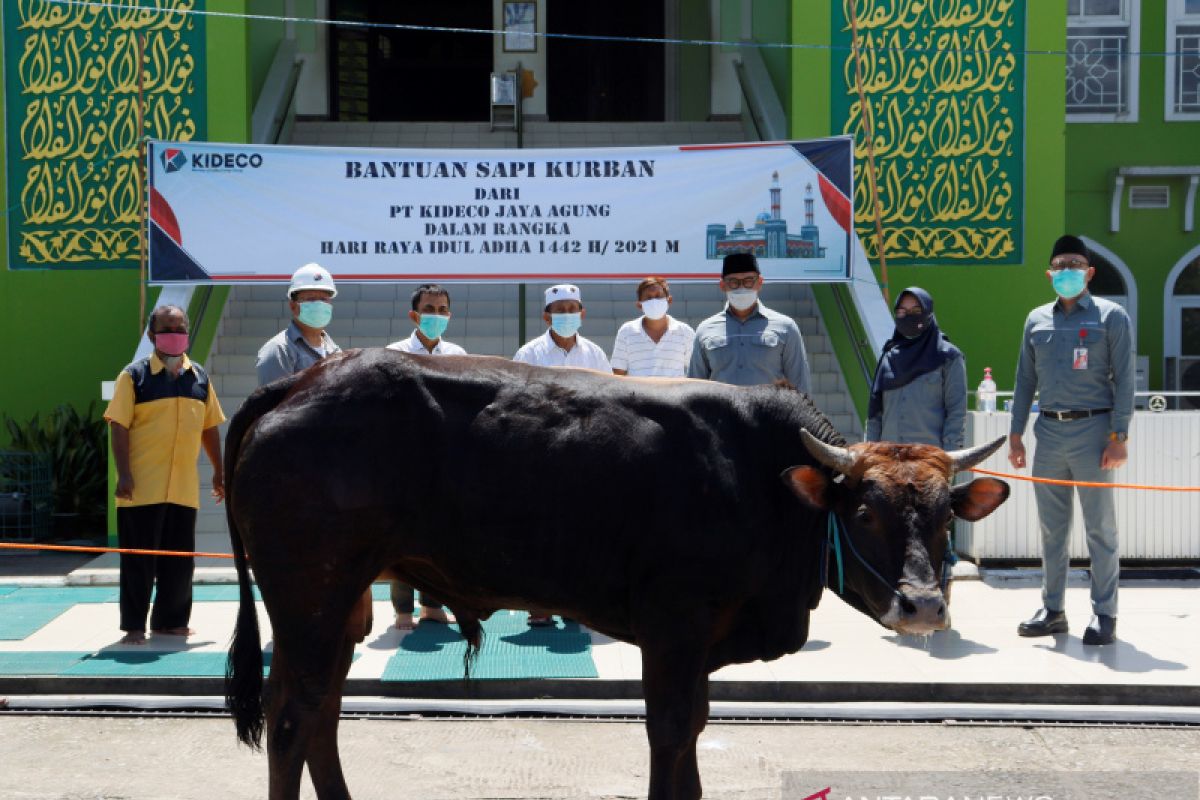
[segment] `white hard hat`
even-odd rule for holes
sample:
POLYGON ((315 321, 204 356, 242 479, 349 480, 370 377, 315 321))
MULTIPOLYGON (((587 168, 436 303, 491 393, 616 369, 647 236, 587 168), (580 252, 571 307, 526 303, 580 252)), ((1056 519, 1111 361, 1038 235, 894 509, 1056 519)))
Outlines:
POLYGON ((293 274, 288 291, 288 297, 291 298, 295 293, 305 290, 322 290, 331 292, 331 298, 336 296, 337 290, 331 275, 326 269, 314 262, 302 266, 293 274))

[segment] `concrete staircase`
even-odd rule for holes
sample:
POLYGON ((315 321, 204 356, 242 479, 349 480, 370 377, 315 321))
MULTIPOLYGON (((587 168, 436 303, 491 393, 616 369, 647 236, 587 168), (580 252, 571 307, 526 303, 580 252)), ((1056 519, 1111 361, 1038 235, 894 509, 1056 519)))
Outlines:
MULTIPOLYGON (((231 416, 257 384, 253 362, 260 346, 289 323, 285 286, 237 286, 230 292, 213 350, 206 363, 227 416, 231 416)), ((522 343, 519 319, 524 315, 526 340, 542 333, 542 291, 550 284, 527 284, 525 308, 521 309, 517 285, 450 285, 453 317, 445 337, 475 354, 511 357, 522 343)), ((761 296, 766 305, 797 320, 810 360, 815 401, 849 441, 861 440, 862 431, 809 286, 767 283, 761 296)), ((293 144, 360 145, 399 147, 515 147, 515 133, 487 131, 487 125, 374 123, 300 123, 293 136, 293 144)), ((340 285, 329 333, 343 349, 382 346, 409 336, 413 328, 407 317, 413 285, 340 285)), ((530 123, 525 138, 525 145, 539 147, 594 145, 708 143, 745 139, 739 123, 587 124, 530 123)), ((581 333, 610 353, 619 324, 637 316, 634 282, 582 286, 587 316, 581 333)), ((716 283, 673 285, 672 315, 694 326, 721 308, 724 299, 716 283)), ((198 550, 228 551, 228 537, 223 508, 208 499, 209 469, 202 458, 202 503, 197 525, 198 550)))

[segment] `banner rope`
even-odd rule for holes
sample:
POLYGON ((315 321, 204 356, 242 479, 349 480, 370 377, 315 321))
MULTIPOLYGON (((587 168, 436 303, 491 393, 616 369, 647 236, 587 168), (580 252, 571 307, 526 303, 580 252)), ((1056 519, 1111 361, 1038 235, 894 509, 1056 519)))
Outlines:
MULTIPOLYGON (((360 20, 341 20, 265 14, 255 14, 208 10, 151 8, 131 3, 105 2, 98 0, 49 0, 51 5, 69 6, 139 12, 149 14, 195 16, 289 23, 301 23, 356 28, 457 33, 503 36, 505 31, 496 29, 371 22, 360 20)), ((740 41, 559 33, 534 31, 524 35, 547 39, 617 42, 766 49, 851 51, 851 46, 825 44, 740 41)), ((993 53, 997 50, 963 47, 874 46, 866 49, 872 52, 934 53, 951 52, 965 54, 993 53)), ((1096 49, 1088 52, 1093 55, 1111 54, 1124 56, 1172 57, 1191 56, 1193 51, 1127 51, 1096 49)), ((1027 49, 1007 51, 1013 55, 1030 56, 1067 56, 1072 54, 1064 49, 1027 49)))
POLYGON ((1200 492, 1200 487, 1175 487, 1122 483, 1078 481, 1046 478, 1005 473, 978 468, 973 468, 969 471, 985 475, 1035 483, 1068 486, 1100 488, 1115 488, 1151 491, 1186 492, 1200 492))
POLYGON ((35 550, 43 550, 69 552, 96 553, 115 553, 137 555, 169 556, 176 557, 195 557, 229 559, 233 558, 232 554, 220 553, 148 550, 142 549, 81 546, 28 544, 0 542, 0 549, 35 550))

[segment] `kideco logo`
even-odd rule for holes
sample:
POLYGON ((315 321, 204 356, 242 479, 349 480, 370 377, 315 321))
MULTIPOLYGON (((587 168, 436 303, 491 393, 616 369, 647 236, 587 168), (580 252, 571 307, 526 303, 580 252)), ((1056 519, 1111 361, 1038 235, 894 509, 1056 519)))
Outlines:
POLYGON ((195 171, 223 171, 230 172, 241 171, 248 168, 256 169, 262 166, 263 156, 259 153, 231 152, 200 152, 191 154, 190 162, 191 168, 195 171))
POLYGON ((183 152, 177 148, 168 148, 163 151, 161 155, 161 161, 166 173, 170 173, 180 171, 187 164, 187 158, 183 152))

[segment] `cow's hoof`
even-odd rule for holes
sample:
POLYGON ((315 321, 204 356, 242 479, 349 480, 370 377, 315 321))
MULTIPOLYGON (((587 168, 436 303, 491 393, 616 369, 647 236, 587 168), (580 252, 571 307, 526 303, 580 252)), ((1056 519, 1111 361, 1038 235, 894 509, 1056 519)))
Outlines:
POLYGON ((535 616, 531 615, 528 620, 528 625, 531 627, 549 627, 555 624, 553 617, 549 616, 535 616))

